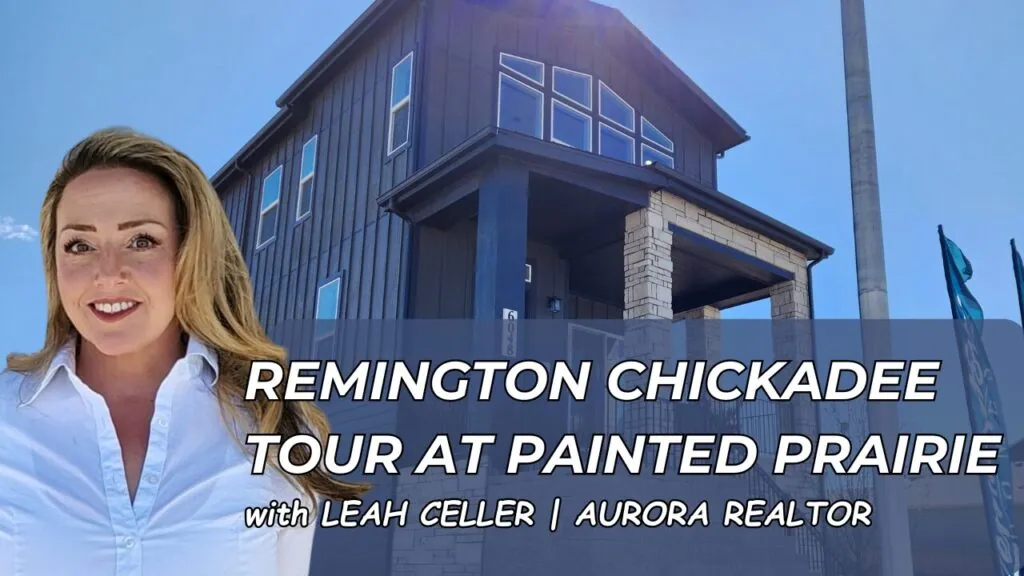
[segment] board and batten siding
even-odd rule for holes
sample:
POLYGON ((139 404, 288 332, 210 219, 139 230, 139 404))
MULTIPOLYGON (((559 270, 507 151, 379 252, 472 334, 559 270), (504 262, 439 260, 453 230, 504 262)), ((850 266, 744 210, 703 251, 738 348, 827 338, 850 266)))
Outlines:
POLYGON ((335 277, 343 278, 340 319, 392 319, 404 317, 410 225, 377 207, 376 197, 411 175, 413 142, 388 158, 387 141, 391 71, 393 66, 415 48, 416 4, 374 37, 374 41, 349 58, 347 63, 303 108, 304 116, 242 167, 252 175, 236 174, 220 194, 250 269, 259 316, 267 327, 291 320, 314 317, 317 286, 335 277), (256 247, 263 180, 278 166, 284 166, 276 238, 264 247, 256 247), (302 221, 295 221, 302 147, 313 135, 317 137, 316 162, 311 214, 302 221))
MULTIPOLYGON (((553 65, 593 75, 595 107, 598 81, 602 80, 637 111, 637 137, 639 133, 641 113, 673 141, 675 168, 711 187, 716 187, 716 158, 710 142, 686 117, 686 112, 671 105, 672 74, 618 27, 607 27, 593 11, 604 7, 585 7, 572 16, 573 22, 551 17, 543 20, 495 10, 480 3, 461 0, 433 0, 427 8, 427 39, 425 59, 423 162, 427 164, 437 159, 473 134, 496 124, 497 94, 497 53, 504 52, 543 62, 548 80, 545 90, 550 93, 550 70, 553 65)), ((549 134, 550 108, 545 106, 545 137, 549 134)))
MULTIPOLYGON (((378 207, 377 197, 412 175, 415 140, 389 157, 387 151, 392 67, 416 48, 417 4, 412 2, 407 10, 382 22, 350 56, 295 110, 298 119, 240 167, 250 175, 235 173, 219 192, 250 271, 259 317, 276 341, 288 347, 291 358, 331 358, 349 367, 354 359, 386 357, 395 341, 382 332, 380 322, 345 323, 345 330, 323 345, 310 343, 311 334, 296 335, 297 319, 314 319, 318 286, 334 278, 341 278, 339 318, 343 320, 392 320, 405 317, 411 231, 410 224, 378 207), (263 181, 278 165, 284 168, 275 241, 256 248, 263 181), (302 146, 316 135, 316 164, 310 215, 301 221, 296 219, 302 146)), ((390 568, 390 535, 386 529, 367 528, 356 531, 319 530, 311 568, 312 573, 331 573, 340 569, 357 574, 385 574, 390 568)), ((335 400, 322 404, 335 433, 392 433, 396 430, 397 408, 392 405, 335 400)), ((376 488, 367 496, 371 499, 393 498, 394 480, 380 476, 369 479, 376 488)))
MULTIPOLYGON (((421 227, 418 248, 418 265, 412 311, 416 318, 433 319, 471 318, 473 314, 473 298, 475 275, 476 221, 467 220, 446 230, 427 227, 421 227)), ((616 320, 622 318, 622 307, 594 300, 571 289, 569 281, 570 263, 559 255, 557 250, 541 242, 529 241, 527 247, 527 261, 533 268, 531 282, 527 285, 524 277, 524 289, 528 293, 523 317, 533 319, 565 319, 616 320), (552 297, 562 299, 561 312, 552 313, 547 302, 552 297)))

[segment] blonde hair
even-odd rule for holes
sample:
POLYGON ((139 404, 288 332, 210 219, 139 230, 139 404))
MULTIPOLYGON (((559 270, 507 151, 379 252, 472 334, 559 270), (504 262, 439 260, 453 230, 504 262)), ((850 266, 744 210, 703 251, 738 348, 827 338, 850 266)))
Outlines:
MULTIPOLYGON (((309 431, 324 440, 330 430, 326 415, 312 402, 256 400, 242 402, 251 362, 261 360, 286 361, 286 350, 272 342, 261 325, 255 310, 253 292, 247 267, 220 199, 201 169, 185 154, 158 140, 125 128, 111 128, 93 133, 70 149, 45 194, 40 217, 40 229, 47 296, 47 326, 43 348, 33 354, 9 354, 8 367, 15 372, 30 373, 45 370, 63 346, 77 334, 61 304, 56 277, 56 208, 69 181, 93 168, 116 167, 133 168, 161 179, 174 197, 182 237, 176 263, 175 316, 183 331, 210 346, 219 354, 219 376, 215 391, 224 417, 237 416, 239 409, 254 422, 258 434, 279 434, 284 438, 309 431)), ((321 465, 306 475, 288 476, 307 496, 342 500, 356 498, 368 490, 370 485, 349 483, 333 478, 321 465)), ((309 458, 309 448, 299 445, 295 450, 301 458, 309 458)), ((277 457, 268 459, 280 471, 277 457)))

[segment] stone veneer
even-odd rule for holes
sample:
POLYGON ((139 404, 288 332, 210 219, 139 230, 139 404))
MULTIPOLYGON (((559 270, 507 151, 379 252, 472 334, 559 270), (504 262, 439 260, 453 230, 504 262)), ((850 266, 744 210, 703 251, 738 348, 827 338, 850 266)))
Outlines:
MULTIPOLYGON (((667 192, 651 191, 648 206, 626 216, 624 249, 625 297, 624 319, 656 318, 665 319, 719 319, 721 312, 710 306, 674 314, 672 309, 671 286, 672 268, 670 223, 788 271, 795 275, 793 280, 780 283, 770 288, 772 320, 789 320, 808 319, 810 314, 806 255, 667 192)), ((799 360, 812 358, 812 341, 809 324, 779 322, 773 329, 773 345, 775 356, 780 359, 799 360)), ((817 406, 804 399, 779 406, 781 431, 816 437, 818 432, 817 406)), ((821 489, 816 478, 799 470, 790 475, 776 478, 777 484, 796 498, 817 497, 821 489)), ((720 334, 704 327, 691 353, 707 358, 721 354, 720 334)))

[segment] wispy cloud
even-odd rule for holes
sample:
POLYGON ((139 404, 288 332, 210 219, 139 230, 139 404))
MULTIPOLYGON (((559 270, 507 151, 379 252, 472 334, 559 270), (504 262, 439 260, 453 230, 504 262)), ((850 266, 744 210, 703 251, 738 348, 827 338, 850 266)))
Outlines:
POLYGON ((4 216, 0 216, 0 240, 9 240, 32 241, 38 236, 38 232, 27 224, 19 224, 12 217, 4 216))

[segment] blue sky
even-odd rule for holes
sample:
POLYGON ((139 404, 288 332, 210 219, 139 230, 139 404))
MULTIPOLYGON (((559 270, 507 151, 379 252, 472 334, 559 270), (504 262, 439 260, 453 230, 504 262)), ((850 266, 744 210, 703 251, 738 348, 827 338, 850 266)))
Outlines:
MULTIPOLYGON (((188 152, 211 175, 275 113, 274 100, 369 4, 369 0, 217 0, 179 0, 173 3, 143 3, 124 0, 0 2, 0 106, 6 113, 0 138, 0 292, 6 311, 0 330, 0 353, 35 348, 42 339, 45 307, 38 241, 34 236, 42 195, 65 149, 92 130, 109 125, 128 125, 158 136, 188 152)), ((965 3, 948 0, 867 1, 867 10, 891 314, 898 318, 946 318, 949 314, 935 229, 940 222, 974 262, 976 276, 971 285, 989 317, 1019 320, 1007 243, 1013 235, 1024 241, 1024 201, 1017 169, 1024 164, 1021 60, 1024 49, 1024 4, 1014 0, 965 3)), ((836 254, 815 269, 815 301, 818 317, 854 318, 857 314, 842 58, 838 1, 792 0, 765 3, 746 0, 606 0, 617 7, 748 130, 753 140, 728 153, 719 165, 721 190, 836 247, 836 254)), ((727 316, 768 318, 768 304, 762 301, 731 312, 727 316)))

